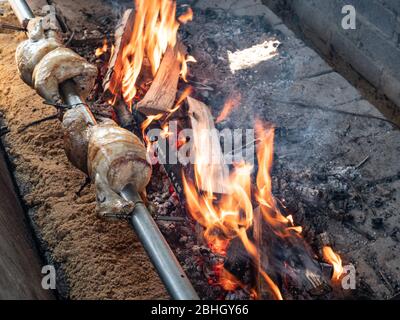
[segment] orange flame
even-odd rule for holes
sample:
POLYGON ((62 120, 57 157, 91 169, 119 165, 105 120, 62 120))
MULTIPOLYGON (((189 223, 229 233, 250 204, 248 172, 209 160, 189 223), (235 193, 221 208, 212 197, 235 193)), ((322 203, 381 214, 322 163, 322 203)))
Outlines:
POLYGON ((175 113, 181 106, 185 100, 193 91, 193 87, 190 86, 185 88, 180 96, 177 101, 174 108, 170 109, 169 112, 171 114, 175 113))
POLYGON ((145 134, 146 129, 150 126, 152 122, 159 120, 165 115, 161 114, 158 114, 156 115, 151 115, 147 117, 145 121, 141 124, 142 135, 147 142, 149 141, 147 141, 146 132, 145 134))
POLYGON ((193 10, 189 7, 186 13, 182 14, 178 19, 179 22, 183 24, 187 24, 186 23, 193 20, 193 15, 194 17, 193 10))
POLYGON ((226 119, 235 108, 239 106, 241 99, 241 94, 239 93, 234 93, 229 96, 224 105, 223 109, 218 117, 217 116, 216 123, 219 123, 226 119))
POLYGON ((302 231, 302 227, 296 226, 295 227, 292 215, 285 217, 276 206, 276 202, 272 194, 272 181, 270 173, 273 161, 273 153, 274 129, 265 129, 261 122, 257 121, 255 125, 256 134, 259 141, 257 156, 259 167, 256 182, 257 187, 256 198, 259 204, 264 219, 269 225, 273 227, 272 229, 278 236, 282 238, 299 235, 302 231))
POLYGON ((108 48, 108 46, 107 39, 105 39, 104 38, 102 47, 96 49, 95 54, 96 57, 100 57, 102 55, 107 52, 108 48))
POLYGON ((323 249, 323 256, 325 261, 333 266, 333 273, 332 280, 336 280, 336 281, 340 280, 340 278, 344 271, 343 269, 341 257, 339 255, 335 253, 331 247, 327 246, 326 245, 323 249))
MULTIPOLYGON (((255 244, 248 238, 247 231, 253 224, 254 213, 251 194, 251 174, 253 167, 245 163, 236 164, 229 180, 224 182, 227 188, 226 194, 222 195, 220 200, 216 202, 216 197, 211 187, 213 183, 208 183, 209 187, 204 193, 199 192, 199 186, 202 179, 213 179, 207 173, 208 163, 202 156, 201 148, 195 148, 195 183, 188 180, 183 174, 183 182, 189 213, 205 228, 204 237, 212 250, 221 254, 225 254, 229 241, 235 238, 239 238, 248 252, 255 261, 259 261, 259 253, 255 244)), ((258 137, 261 142, 258 149, 259 169, 257 180, 257 195, 264 218, 272 227, 277 228, 277 233, 287 236, 292 235, 293 219, 284 217, 277 209, 272 195, 270 171, 272 163, 273 147, 273 129, 266 130, 258 126, 258 137)), ((278 287, 270 277, 265 270, 259 270, 260 274, 269 286, 273 295, 276 299, 281 300, 282 296, 278 287)), ((231 284, 233 279, 229 277, 227 281, 231 284)))
MULTIPOLYGON (((113 74, 110 80, 110 90, 115 95, 121 94, 128 105, 132 105, 133 100, 137 92, 136 84, 142 69, 143 63, 145 56, 149 60, 153 76, 156 74, 160 66, 162 58, 168 47, 175 47, 177 40, 177 32, 180 24, 176 17, 176 2, 169 0, 154 0, 150 1, 142 0, 135 0, 135 19, 129 43, 122 50, 122 54, 115 65, 113 74)), ((179 51, 178 58, 182 65, 182 78, 185 78, 187 71, 187 61, 185 55, 179 51)), ((191 9, 178 19, 184 23, 189 21, 191 9)))
POLYGON ((198 62, 197 61, 193 56, 188 55, 185 59, 181 53, 178 54, 178 59, 182 64, 180 75, 185 82, 189 82, 187 80, 188 67, 187 64, 191 62, 194 63, 198 62))

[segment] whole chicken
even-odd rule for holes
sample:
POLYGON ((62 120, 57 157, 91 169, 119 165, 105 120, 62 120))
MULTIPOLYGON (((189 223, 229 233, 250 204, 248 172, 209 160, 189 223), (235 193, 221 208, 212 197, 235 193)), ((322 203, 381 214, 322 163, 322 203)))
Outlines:
POLYGON ((83 58, 70 49, 64 47, 59 36, 59 31, 56 23, 51 23, 54 19, 51 13, 44 17, 34 18, 29 21, 27 28, 28 39, 20 43, 16 51, 16 60, 20 76, 25 83, 35 88, 39 95, 51 103, 61 103, 61 96, 59 90, 59 85, 67 80, 73 80, 77 87, 78 91, 84 99, 88 96, 94 85, 97 75, 97 67, 89 63, 83 58))
POLYGON ((62 123, 63 127, 64 141, 64 149, 66 154, 68 158, 72 164, 83 172, 88 174, 87 162, 88 156, 89 130, 90 125, 86 122, 85 111, 86 106, 82 105, 71 109, 65 112, 62 123))
POLYGON ((46 54, 55 49, 63 45, 57 35, 53 30, 49 31, 45 30, 43 26, 43 18, 39 17, 30 20, 27 27, 28 39, 19 44, 16 51, 16 62, 18 67, 18 71, 20 76, 24 82, 33 87, 32 76, 35 67, 42 59, 46 54))
POLYGON ((139 193, 144 192, 146 187, 150 180, 152 169, 146 158, 146 149, 138 137, 132 133, 118 126, 112 120, 108 120, 103 123, 95 126, 89 129, 88 165, 88 172, 93 181, 95 181, 99 216, 107 218, 120 217, 131 213, 134 207, 134 203, 125 200, 118 194, 123 188, 129 184, 139 193))
POLYGON ((64 47, 60 47, 46 54, 36 66, 33 73, 33 79, 34 87, 38 93, 40 95, 49 102, 58 103, 63 100, 59 91, 59 85, 67 80, 73 80, 82 98, 85 99, 89 94, 94 86, 98 71, 97 67, 87 62, 86 60, 70 49, 64 47))

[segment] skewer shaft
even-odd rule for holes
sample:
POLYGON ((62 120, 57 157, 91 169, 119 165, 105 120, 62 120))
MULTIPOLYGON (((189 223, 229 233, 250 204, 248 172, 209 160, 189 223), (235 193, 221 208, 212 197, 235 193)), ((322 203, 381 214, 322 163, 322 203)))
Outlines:
MULTIPOLYGON (((136 191, 129 185, 120 193, 122 197, 136 204, 130 220, 131 225, 138 236, 155 268, 171 297, 176 300, 199 300, 198 296, 167 242, 161 233, 157 225, 136 191)), ((60 85, 60 89, 65 103, 80 108, 84 108, 84 112, 87 124, 92 125, 96 125, 96 120, 88 107, 77 92, 75 84, 71 79, 60 85)), ((27 22, 34 17, 32 12, 25 0, 8 0, 13 10, 22 26, 26 26, 27 22)))

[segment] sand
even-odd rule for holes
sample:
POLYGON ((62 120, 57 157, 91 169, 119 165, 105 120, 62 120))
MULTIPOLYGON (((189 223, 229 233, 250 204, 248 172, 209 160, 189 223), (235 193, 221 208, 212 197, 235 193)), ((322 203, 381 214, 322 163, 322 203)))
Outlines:
MULTIPOLYGON (((18 129, 31 122, 56 113, 55 108, 42 104, 42 99, 30 88, 21 81, 16 71, 14 55, 17 44, 26 37, 23 33, 8 32, 0 34, 0 111, 3 116, 3 122, 11 131, 4 137, 4 144, 15 169, 14 173, 23 199, 30 212, 47 258, 54 263, 57 269, 59 294, 62 298, 81 299, 160 299, 168 296, 141 245, 127 223, 123 222, 112 223, 99 220, 95 212, 95 193, 92 185, 85 187, 79 195, 77 193, 85 183, 85 176, 68 162, 63 150, 61 126, 59 120, 52 120, 30 128, 19 134, 18 129)), ((18 24, 7 5, 0 4, 5 11, 1 21, 18 24)))

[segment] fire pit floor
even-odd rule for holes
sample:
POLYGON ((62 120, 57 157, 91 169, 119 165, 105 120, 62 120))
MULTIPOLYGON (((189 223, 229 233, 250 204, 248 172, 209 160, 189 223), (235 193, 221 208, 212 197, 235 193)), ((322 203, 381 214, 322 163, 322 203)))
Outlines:
MULTIPOLYGON (((181 29, 181 39, 199 63, 191 65, 190 71, 194 78, 189 78, 198 96, 211 107, 214 116, 218 116, 226 99, 233 94, 241 94, 240 105, 217 127, 251 129, 256 117, 276 125, 274 180, 274 193, 295 218, 296 223, 305 226, 305 237, 316 250, 321 249, 317 241, 325 231, 346 264, 352 263, 357 271, 357 291, 344 293, 338 288, 325 298, 349 296, 356 298, 392 298, 400 291, 399 246, 400 169, 398 163, 400 156, 400 132, 390 124, 380 119, 382 115, 345 80, 283 25, 278 18, 256 1, 205 1, 192 1, 195 19, 181 29), (278 55, 266 61, 251 60, 251 48, 272 40, 279 40, 278 55), (251 61, 244 66, 233 60, 243 51, 251 61)), ((0 71, 4 76, 0 81, 0 107, 4 123, 10 131, 3 140, 14 167, 14 173, 46 256, 57 267, 59 290, 62 297, 128 299, 168 298, 140 244, 124 222, 112 224, 98 220, 95 215, 95 196, 93 186, 85 186, 85 177, 68 163, 63 151, 60 124, 57 120, 42 123, 19 133, 21 128, 29 122, 56 113, 52 107, 43 105, 35 92, 22 83, 15 72, 14 49, 24 34, 9 33, 0 35, 1 60, 0 71)), ((60 8, 74 34, 70 45, 93 62, 94 50, 115 27, 118 9, 105 0, 95 5, 81 4, 79 0, 53 1, 60 8)), ((197 242, 198 229, 190 220, 168 221, 161 219, 159 224, 202 298, 220 298, 223 291, 206 283, 213 273, 198 265, 198 259, 217 260, 203 244, 197 242)), ((182 218, 184 214, 170 195, 167 182, 161 191, 159 187, 166 175, 156 171, 149 192, 152 205, 160 215, 182 218)), ((3 6, 7 19, 14 21, 7 6, 3 6)), ((238 293, 224 298, 247 298, 238 293)), ((131 1, 123 1, 127 8, 131 1)))

